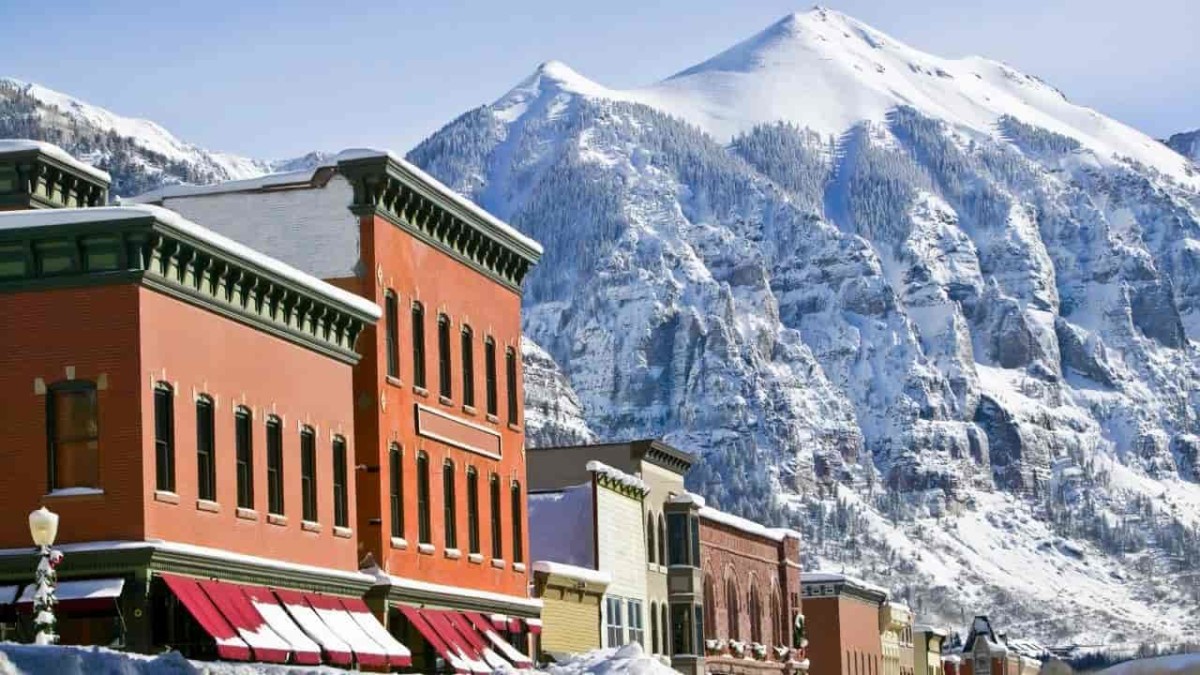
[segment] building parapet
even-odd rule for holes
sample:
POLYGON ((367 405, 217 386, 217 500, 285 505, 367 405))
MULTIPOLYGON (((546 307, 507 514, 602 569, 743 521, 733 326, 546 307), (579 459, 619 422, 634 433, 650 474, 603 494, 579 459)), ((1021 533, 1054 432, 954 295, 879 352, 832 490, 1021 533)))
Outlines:
POLYGON ((10 207, 39 209, 44 208, 93 207, 106 205, 111 177, 105 172, 78 160, 60 148, 48 143, 22 139, 0 139, 0 209, 10 207))

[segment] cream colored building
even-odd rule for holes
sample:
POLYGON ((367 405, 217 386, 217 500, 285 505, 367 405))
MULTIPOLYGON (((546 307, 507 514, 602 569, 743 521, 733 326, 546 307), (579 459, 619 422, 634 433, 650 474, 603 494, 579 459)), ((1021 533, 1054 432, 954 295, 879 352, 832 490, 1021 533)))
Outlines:
POLYGON ((543 601, 542 618, 543 628, 540 640, 541 660, 560 658, 564 655, 589 651, 601 647, 601 606, 612 577, 605 572, 547 561, 537 561, 532 564, 533 582, 533 595, 543 601))
POLYGON ((884 603, 880 608, 879 625, 882 653, 881 675, 913 675, 914 670, 913 657, 913 612, 905 605, 894 601, 884 603))
POLYGON ((918 625, 913 628, 913 658, 915 675, 943 675, 942 652, 943 643, 948 635, 948 631, 930 626, 924 625, 918 625))

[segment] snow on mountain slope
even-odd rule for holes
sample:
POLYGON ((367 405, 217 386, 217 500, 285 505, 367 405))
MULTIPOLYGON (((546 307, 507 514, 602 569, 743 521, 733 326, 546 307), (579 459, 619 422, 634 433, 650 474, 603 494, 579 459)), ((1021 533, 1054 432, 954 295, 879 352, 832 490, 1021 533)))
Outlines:
POLYGON ((690 477, 692 487, 726 510, 794 525, 806 533, 806 566, 845 569, 888 585, 932 622, 954 623, 983 610, 1046 644, 1195 640, 1200 598, 1193 576, 1200 559, 1200 347, 1200 189, 1182 157, 1124 125, 1074 105, 1037 80, 983 59, 944 60, 917 52, 847 17, 821 9, 784 20, 717 57, 655 85, 623 92, 602 87, 560 63, 548 62, 494 103, 468 112, 413 149, 411 161, 545 244, 545 255, 526 283, 524 329, 558 367, 538 352, 527 397, 568 416, 603 440, 659 436, 703 458, 690 477))
POLYGON ((300 158, 280 161, 263 161, 226 153, 212 152, 181 140, 156 123, 147 120, 127 118, 40 85, 7 78, 0 78, 0 138, 27 138, 54 143, 81 159, 109 171, 113 177, 113 195, 131 196, 165 184, 180 183, 200 184, 254 177, 280 170, 310 168, 320 161, 319 153, 300 158))
MULTIPOLYGON (((626 91, 609 89, 591 81, 559 62, 548 62, 533 78, 554 81, 565 91, 587 96, 643 103, 693 123, 723 143, 759 124, 788 121, 825 135, 840 135, 863 120, 879 122, 896 106, 908 106, 925 115, 983 133, 994 134, 1003 115, 1075 139, 1108 161, 1115 156, 1132 158, 1186 184, 1200 187, 1200 176, 1154 139, 1085 107, 1070 103, 1061 92, 1036 78, 985 58, 944 59, 916 50, 844 14, 821 7, 788 16, 763 31, 708 60, 653 85, 626 91)), ((499 112, 507 107, 503 99, 496 106, 499 112)))
POLYGON ((1165 141, 1166 145, 1194 163, 1200 166, 1200 129, 1175 134, 1165 141))

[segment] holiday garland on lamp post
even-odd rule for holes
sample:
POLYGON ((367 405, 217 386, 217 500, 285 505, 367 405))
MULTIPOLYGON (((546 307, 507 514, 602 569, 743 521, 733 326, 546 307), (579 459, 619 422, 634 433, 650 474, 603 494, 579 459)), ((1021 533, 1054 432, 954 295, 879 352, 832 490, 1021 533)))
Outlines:
POLYGON ((33 606, 35 633, 35 643, 41 645, 57 643, 58 637, 55 632, 56 620, 54 613, 54 605, 58 602, 55 595, 56 569, 62 559, 62 553, 52 548, 57 532, 59 516, 43 507, 32 512, 29 517, 29 523, 31 536, 39 551, 39 560, 36 572, 33 606))

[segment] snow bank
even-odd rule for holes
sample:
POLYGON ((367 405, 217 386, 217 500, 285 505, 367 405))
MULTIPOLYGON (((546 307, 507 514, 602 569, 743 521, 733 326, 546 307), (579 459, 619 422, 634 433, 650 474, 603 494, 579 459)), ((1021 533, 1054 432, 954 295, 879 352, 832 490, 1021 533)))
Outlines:
POLYGON ((216 663, 188 661, 176 651, 153 657, 94 647, 17 645, 12 643, 0 643, 0 675, 39 675, 45 673, 60 675, 226 675, 336 675, 348 672, 340 669, 324 667, 295 667, 255 663, 216 663))
POLYGON ((633 643, 617 649, 601 649, 577 655, 556 664, 549 665, 544 672, 555 675, 676 675, 675 671, 654 657, 645 653, 640 645, 633 643))
POLYGON ((1179 674, 1179 675, 1200 673, 1200 653, 1165 656, 1129 661, 1111 667, 1100 672, 1100 675, 1156 675, 1179 674))

